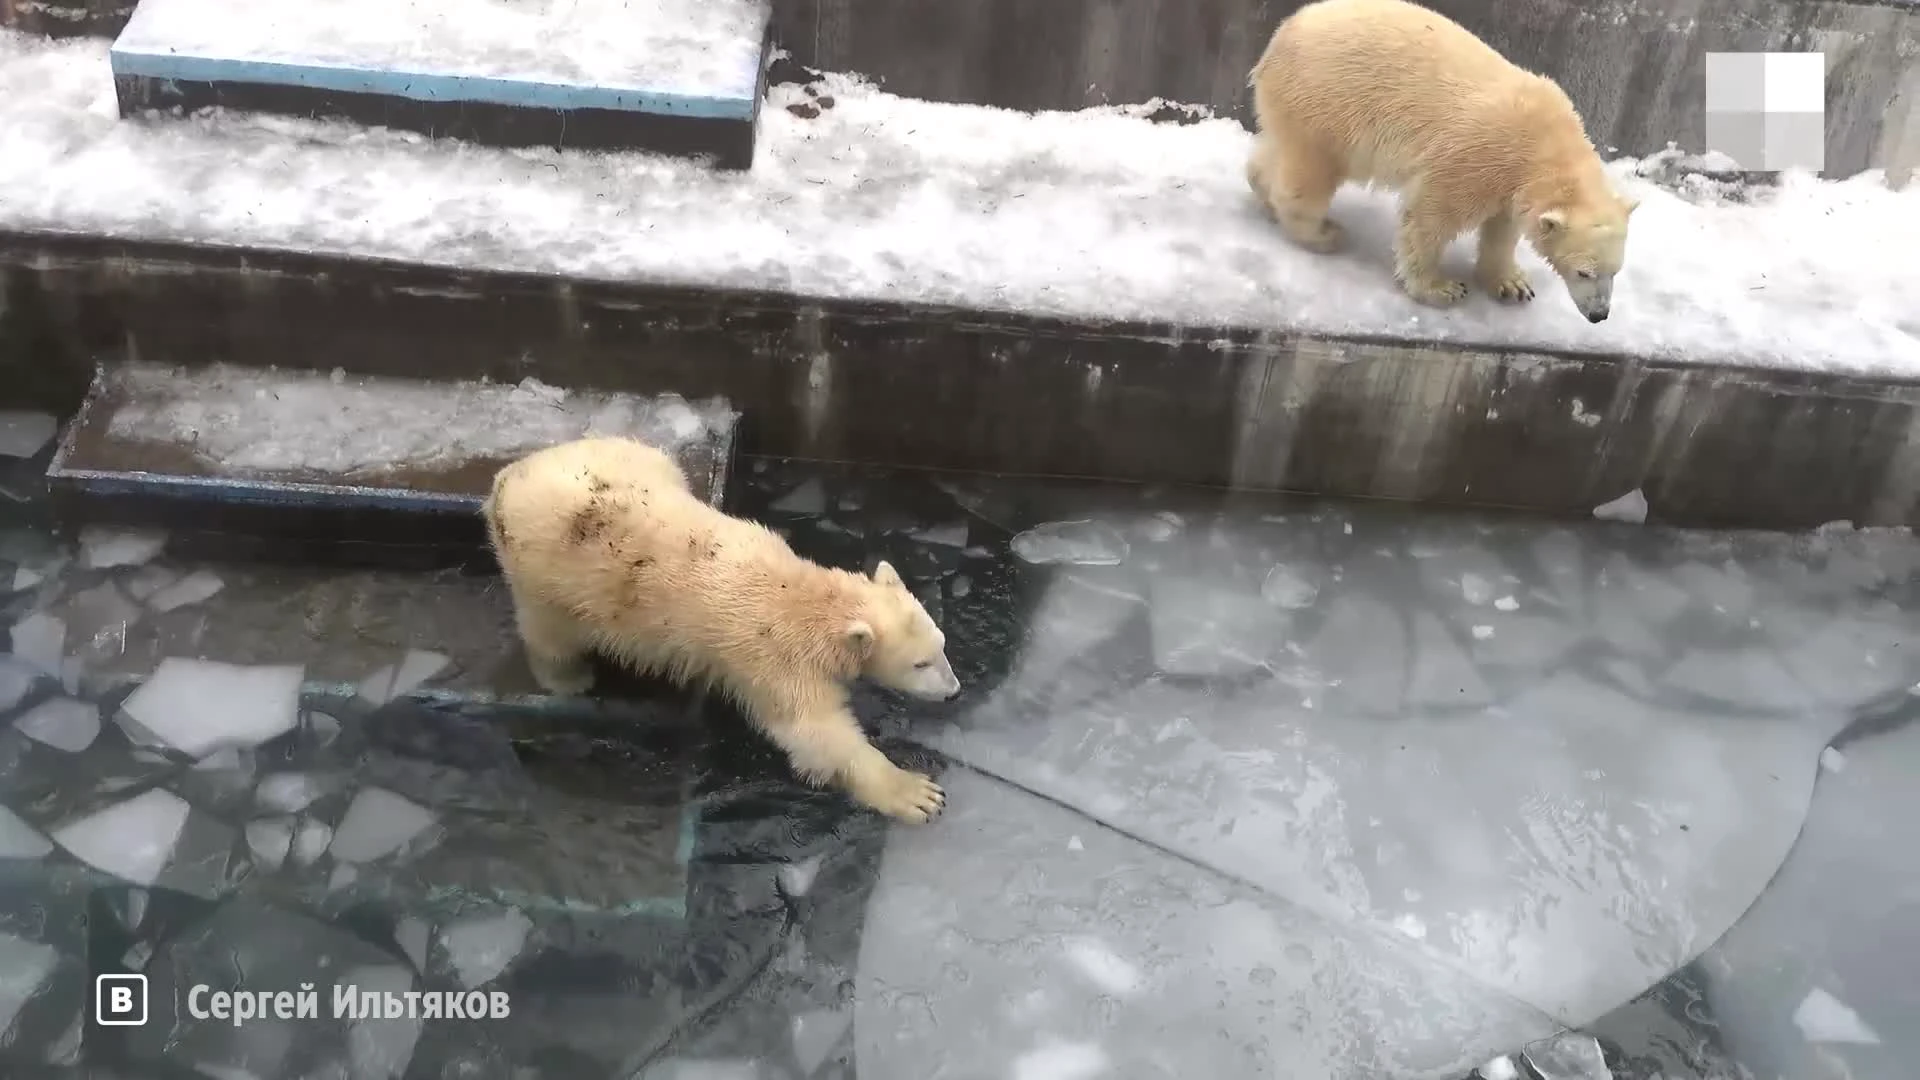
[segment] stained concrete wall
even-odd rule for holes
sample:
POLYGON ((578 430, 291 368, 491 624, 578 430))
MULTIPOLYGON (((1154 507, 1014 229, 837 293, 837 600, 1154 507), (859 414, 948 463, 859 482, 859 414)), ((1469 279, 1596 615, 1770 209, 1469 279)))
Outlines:
POLYGON ((1792 528, 1838 520, 1920 526, 1920 384, 1652 362, 1627 357, 1563 356, 1436 347, 1415 342, 1338 340, 1237 329, 1076 322, 935 308, 446 270, 283 253, 0 234, 0 284, 10 303, 0 334, 0 387, 83 380, 95 361, 123 355, 170 365, 218 361, 432 378, 542 379, 554 385, 726 397, 742 412, 740 452, 915 467, 1234 486, 1579 515, 1638 487, 1658 520, 1685 525, 1792 528))
MULTIPOLYGON (((1847 3, 1830 0, 1431 0, 1429 4, 1482 36, 1518 63, 1557 78, 1580 107, 1597 143, 1637 156, 1663 149, 1669 140, 1694 153, 1704 148, 1704 52, 1745 50, 1822 51, 1829 57, 1828 175, 1847 176, 1867 168, 1911 169, 1920 165, 1920 2, 1847 3)), ((1230 111, 1247 121, 1245 77, 1277 22, 1302 4, 1293 0, 775 0, 776 38, 801 65, 874 75, 892 92, 915 97, 1034 110, 1165 99, 1230 111)))

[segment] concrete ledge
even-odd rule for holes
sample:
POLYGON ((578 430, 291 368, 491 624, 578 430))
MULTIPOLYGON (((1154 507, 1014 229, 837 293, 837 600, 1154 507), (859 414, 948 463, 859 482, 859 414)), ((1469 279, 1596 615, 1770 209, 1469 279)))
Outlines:
POLYGON ((545 382, 625 392, 724 396, 741 412, 740 451, 932 468, 1221 485, 1580 514, 1638 488, 1656 521, 1701 526, 1800 528, 1846 518, 1862 525, 1920 525, 1920 386, 1909 381, 1749 368, 1135 323, 1088 323, 917 306, 815 301, 777 294, 589 283, 267 252, 0 235, 0 265, 16 326, 37 330, 39 365, 81 365, 130 349, 148 363, 191 364, 272 356, 283 366, 381 376, 516 380, 536 371, 545 382))

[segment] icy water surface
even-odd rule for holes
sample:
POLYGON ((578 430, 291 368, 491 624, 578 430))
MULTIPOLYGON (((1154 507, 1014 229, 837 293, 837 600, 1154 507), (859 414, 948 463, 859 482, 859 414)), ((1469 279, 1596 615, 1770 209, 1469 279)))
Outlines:
POLYGON ((938 707, 863 692, 856 703, 890 754, 942 772, 950 812, 928 828, 895 827, 791 781, 780 760, 721 706, 629 680, 601 699, 556 702, 532 693, 498 582, 474 570, 421 575, 195 559, 182 538, 116 532, 56 540, 17 470, 0 480, 0 626, 0 1058, 8 1075, 324 1078, 1254 1078, 1664 1077, 1907 1078, 1920 1054, 1920 869, 1907 834, 1919 813, 1920 547, 1907 533, 1724 536, 1456 516, 1114 486, 1024 484, 758 462, 739 470, 732 507, 783 527, 804 554, 845 566, 892 560, 946 628, 965 693, 938 707), (504 1019, 333 1019, 326 989, 498 990, 512 1002, 504 1019), (320 1018, 234 1022, 191 1016, 190 987, 291 989, 319 986, 320 1018), (105 1029, 83 1022, 94 974, 145 972, 153 1009, 146 1026, 105 1029))

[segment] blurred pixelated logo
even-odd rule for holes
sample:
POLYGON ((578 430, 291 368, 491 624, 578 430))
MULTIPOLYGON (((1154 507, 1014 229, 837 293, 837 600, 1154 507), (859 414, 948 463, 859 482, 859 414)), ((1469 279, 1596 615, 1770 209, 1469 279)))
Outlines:
POLYGON ((1820 172, 1824 167, 1826 58, 1821 52, 1709 52, 1705 56, 1706 149, 1730 157, 1740 171, 1763 172, 1798 169, 1820 172))
POLYGON ((144 974, 99 974, 95 980, 95 1020, 101 1026, 138 1026, 146 1024, 148 1019, 148 981, 144 974))

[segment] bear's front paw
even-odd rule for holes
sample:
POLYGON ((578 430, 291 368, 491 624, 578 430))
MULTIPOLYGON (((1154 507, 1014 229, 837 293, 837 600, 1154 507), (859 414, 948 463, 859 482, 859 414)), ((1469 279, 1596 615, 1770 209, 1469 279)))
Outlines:
POLYGON ((1535 296, 1535 292, 1526 274, 1516 268, 1501 272, 1485 271, 1480 276, 1481 284, 1488 294, 1503 302, 1512 303, 1523 303, 1531 301, 1535 296))
POLYGON ((1401 283, 1408 296, 1417 302, 1427 306, 1442 308, 1454 306, 1465 299, 1469 292, 1469 287, 1464 281, 1442 278, 1424 280, 1406 280, 1401 283))
POLYGON ((922 774, 900 770, 886 783, 873 801, 873 808, 888 816, 909 824, 924 824, 939 816, 946 806, 944 790, 930 778, 922 774))
POLYGON ((1328 219, 1321 218, 1313 221, 1288 221, 1283 218, 1283 226, 1286 233, 1296 244, 1309 251, 1320 254, 1334 254, 1346 247, 1346 235, 1342 226, 1328 219))
POLYGON ((549 693, 558 696, 577 696, 585 693, 593 686, 594 674, 591 666, 584 658, 560 660, 529 656, 529 666, 536 682, 549 693))

